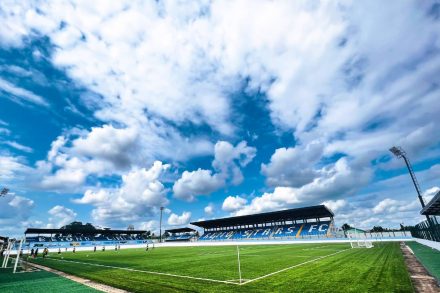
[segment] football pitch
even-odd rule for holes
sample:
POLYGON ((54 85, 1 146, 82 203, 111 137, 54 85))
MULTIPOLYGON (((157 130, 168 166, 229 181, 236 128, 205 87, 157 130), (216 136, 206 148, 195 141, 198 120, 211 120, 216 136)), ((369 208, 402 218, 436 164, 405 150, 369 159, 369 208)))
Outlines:
POLYGON ((32 261, 68 273, 133 292, 318 292, 409 292, 413 291, 398 243, 379 243, 370 249, 351 249, 349 244, 324 244, 265 245, 238 246, 222 246, 167 247, 151 249, 131 249, 101 252, 66 252, 61 254, 51 253, 47 259, 38 258, 32 261), (238 259, 238 251, 240 255, 240 267, 238 259))

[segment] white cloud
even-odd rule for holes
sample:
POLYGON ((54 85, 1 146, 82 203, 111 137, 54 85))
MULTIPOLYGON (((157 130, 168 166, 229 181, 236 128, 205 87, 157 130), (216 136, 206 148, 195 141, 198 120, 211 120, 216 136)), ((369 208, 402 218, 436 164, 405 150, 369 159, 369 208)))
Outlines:
MULTIPOLYGON (((282 128, 295 130, 296 139, 306 145, 310 138, 320 138, 331 143, 326 149, 327 153, 347 152, 351 155, 373 151, 383 153, 389 142, 401 142, 411 148, 423 148, 439 141, 411 140, 404 139, 437 120, 439 106, 435 102, 439 92, 434 86, 440 62, 437 54, 428 53, 438 51, 438 24, 428 13, 430 4, 421 4, 416 1, 383 3, 377 2, 283 2, 245 1, 186 4, 175 2, 158 3, 150 2, 130 2, 111 5, 95 2, 73 4, 66 2, 33 3, 3 5, 2 43, 14 46, 22 45, 21 39, 38 33, 48 36, 57 49, 53 57, 54 64, 67 70, 70 76, 102 96, 95 99, 102 105, 95 115, 106 122, 113 121, 132 126, 140 123, 144 126, 148 124, 145 113, 181 125, 185 123, 206 124, 222 134, 232 134, 235 128, 229 121, 232 104, 227 94, 241 89, 243 80, 247 81, 247 90, 258 90, 265 93, 273 122, 282 128), (388 132, 387 139, 380 141, 371 137, 382 137, 388 132), (243 16, 243 11, 253 16, 251 20, 243 16), (408 113, 410 119, 400 119, 403 113, 408 113), (367 130, 378 135, 362 135, 367 130), (395 10, 402 11, 395 17, 395 10)), ((434 130, 438 130, 438 123, 433 123, 434 130)))
POLYGON ((10 236, 22 236, 25 229, 27 221, 32 215, 33 210, 35 206, 35 202, 28 198, 21 196, 15 194, 10 192, 5 196, 0 197, 0 234, 10 236))
POLYGON ((321 157, 323 150, 323 144, 317 141, 307 144, 305 147, 299 146, 292 148, 278 148, 272 156, 269 164, 261 164, 261 171, 267 178, 266 183, 271 186, 281 186, 300 187, 312 181, 319 176, 319 172, 313 168, 313 165, 317 163, 321 157))
POLYGON ((241 184, 243 177, 240 167, 246 166, 255 157, 256 149, 253 147, 249 147, 244 140, 235 146, 225 141, 220 141, 216 143, 214 150, 214 160, 211 164, 218 173, 211 174, 214 173, 210 170, 199 169, 191 172, 187 171, 183 171, 181 178, 176 181, 173 187, 174 196, 177 198, 189 201, 195 200, 195 196, 203 195, 207 195, 223 187, 230 181, 233 185, 241 184))
POLYGON ((213 203, 211 203, 207 205, 204 209, 204 213, 207 215, 211 216, 213 215, 215 211, 215 207, 213 203))
POLYGON ((173 187, 174 196, 179 199, 190 201, 194 200, 196 195, 207 195, 223 187, 225 183, 225 179, 221 175, 217 174, 212 175, 212 170, 205 170, 200 169, 191 172, 185 171, 183 172, 181 178, 176 181, 173 187))
POLYGON ((32 153, 33 151, 33 149, 27 146, 21 144, 15 141, 5 141, 3 143, 15 149, 28 153, 32 153))
POLYGON ((91 204, 95 207, 92 212, 92 217, 95 222, 99 224, 110 224, 133 223, 138 222, 145 217, 150 217, 158 211, 159 207, 167 205, 169 201, 166 197, 167 191, 165 187, 159 180, 161 175, 169 166, 157 160, 150 169, 139 169, 133 170, 122 176, 122 183, 120 187, 115 189, 105 188, 94 190, 87 190, 82 198, 74 200, 75 203, 86 204, 91 204))
MULTIPOLYGON (((51 60, 58 68, 65 69, 70 78, 98 94, 84 99, 104 125, 58 141, 62 145, 57 151, 54 144, 46 162, 39 162, 37 168, 43 187, 52 189, 81 187, 90 175, 121 175, 132 168, 139 169, 157 159, 168 161, 184 161, 192 156, 212 154, 212 145, 206 137, 187 137, 180 133, 180 127, 208 127, 216 134, 233 137, 236 127, 231 116, 235 109, 233 94, 242 90, 261 93, 267 103, 273 123, 282 131, 294 131, 296 148, 278 149, 261 171, 275 191, 259 198, 262 204, 254 206, 255 210, 288 205, 294 202, 337 200, 340 196, 352 195, 372 179, 369 167, 372 160, 382 157, 392 144, 400 144, 416 159, 432 151, 432 147, 438 146, 440 137, 431 134, 440 132, 437 78, 440 66, 438 21, 428 14, 431 4, 417 1, 395 2, 310 2, 226 1, 189 3, 169 2, 77 2, 23 2, 3 1, 1 5, 0 46, 24 46, 29 38, 47 36, 55 49, 51 60), (325 146, 322 154, 314 156, 306 152, 318 138, 325 146), (348 156, 350 163, 327 164, 325 159, 341 153, 348 156), (243 12, 253 16, 243 18, 243 12), (300 166, 290 169, 289 164, 300 166)), ((219 145, 219 160, 215 159, 211 179, 218 174, 226 175, 231 184, 239 184, 243 179, 239 160, 228 145, 219 145)), ((0 85, 13 99, 45 106, 45 99, 4 80, 0 85)), ((12 178, 21 167, 19 159, 8 159, 6 171, 0 169, 0 177, 12 178)), ((378 163, 379 169, 396 163, 378 163)), ((189 189, 186 198, 198 196, 189 189)))
POLYGON ((183 212, 182 215, 179 216, 179 215, 173 213, 169 216, 168 221, 167 221, 169 225, 175 226, 186 225, 188 224, 191 218, 191 212, 183 212))
POLYGON ((224 201, 222 205, 222 209, 227 212, 233 212, 237 211, 241 209, 246 205, 247 201, 246 199, 239 196, 228 196, 224 201))
POLYGON ((397 211, 404 212, 404 211, 413 210, 420 208, 420 203, 414 200, 413 201, 409 203, 405 201, 399 201, 394 199, 386 198, 378 203, 377 205, 373 207, 372 211, 376 214, 381 214, 385 212, 389 213, 393 213, 397 211))
POLYGON ((154 235, 159 235, 160 227, 159 222, 155 220, 149 220, 151 221, 143 222, 140 225, 140 229, 143 230, 152 231, 150 232, 156 234, 154 235))
POLYGON ((266 192, 261 196, 253 198, 251 202, 240 207, 240 209, 234 211, 234 214, 242 215, 288 208, 298 204, 305 205, 310 204, 314 204, 323 200, 336 199, 353 195, 363 186, 369 182, 371 178, 371 171, 367 168, 363 167, 351 166, 346 158, 342 158, 333 164, 326 166, 319 170, 320 175, 311 182, 298 188, 290 187, 275 187, 273 192, 266 192))
POLYGON ((328 200, 321 203, 324 205, 334 212, 334 213, 339 211, 339 210, 343 208, 348 204, 347 200, 343 199, 340 199, 336 200, 328 200))
POLYGON ((100 127, 93 127, 90 132, 74 129, 53 141, 46 160, 37 162, 36 172, 42 178, 37 185, 45 189, 54 190, 73 191, 82 186, 89 175, 119 175, 123 174, 132 168, 141 168, 154 162, 154 158, 164 158, 175 161, 203 154, 208 154, 212 152, 212 144, 204 139, 195 138, 192 142, 173 132, 167 134, 167 127, 161 128, 165 132, 163 137, 157 137, 156 132, 136 127, 119 128, 109 125, 104 125, 100 127), (176 150, 175 145, 181 146, 176 150))
POLYGON ((77 213, 70 209, 60 205, 56 205, 47 212, 50 216, 48 220, 47 228, 59 228, 68 224, 72 222, 76 219, 77 213))
POLYGON ((228 142, 224 141, 220 141, 216 143, 214 152, 215 154, 215 158, 212 165, 219 173, 226 177, 232 178, 230 182, 234 185, 240 184, 243 180, 243 176, 239 166, 244 167, 252 161, 256 154, 256 148, 248 146, 246 141, 243 141, 234 146, 228 142))
POLYGON ((19 104, 25 104, 29 103, 38 105, 40 106, 49 107, 49 102, 45 101, 43 97, 37 95, 25 89, 18 87, 7 81, 1 78, 0 79, 0 91, 6 92, 6 95, 2 95, 19 104))
POLYGON ((28 198, 9 193, 5 196, 0 197, 0 217, 3 221, 7 221, 15 219, 23 220, 27 219, 30 215, 30 211, 34 206, 34 201, 28 198))
POLYGON ((1 155, 0 153, 0 180, 4 182, 5 181, 9 181, 23 179, 23 174, 25 174, 29 172, 30 168, 26 166, 25 162, 23 162, 22 158, 18 157, 9 156, 1 155))
POLYGON ((424 192, 423 191, 423 196, 427 204, 439 191, 440 193, 440 187, 436 186, 433 187, 428 189, 424 192))

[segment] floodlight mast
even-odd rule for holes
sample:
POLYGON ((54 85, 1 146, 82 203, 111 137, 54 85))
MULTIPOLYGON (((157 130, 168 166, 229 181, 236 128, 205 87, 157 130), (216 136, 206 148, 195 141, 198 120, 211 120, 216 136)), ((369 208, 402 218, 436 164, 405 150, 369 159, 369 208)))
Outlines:
POLYGON ((6 188, 3 188, 0 192, 0 196, 6 196, 8 194, 9 190, 9 189, 5 187, 6 188))
POLYGON ((395 147, 390 148, 390 150, 397 158, 403 158, 404 160, 410 175, 415 188, 418 195, 418 197, 422 207, 423 208, 425 207, 425 203, 421 192, 420 186, 418 182, 412 167, 409 160, 406 155, 406 152, 400 147, 395 147))
POLYGON ((159 234, 160 240, 159 238, 161 244, 162 240, 162 215, 164 208, 162 205, 160 208, 160 236, 159 234))
MULTIPOLYGON (((400 147, 393 146, 393 147, 389 149, 397 158, 403 158, 404 160, 410 175, 415 188, 418 195, 418 197, 422 207, 423 208, 425 207, 425 203, 423 198, 422 195, 421 189, 414 172, 409 160, 406 155, 406 152, 400 147)), ((433 223, 429 215, 425 215, 427 220, 428 224, 431 228, 434 227, 433 223)), ((437 236, 434 229, 432 229, 434 238, 439 238, 435 241, 440 241, 440 236, 437 236)))

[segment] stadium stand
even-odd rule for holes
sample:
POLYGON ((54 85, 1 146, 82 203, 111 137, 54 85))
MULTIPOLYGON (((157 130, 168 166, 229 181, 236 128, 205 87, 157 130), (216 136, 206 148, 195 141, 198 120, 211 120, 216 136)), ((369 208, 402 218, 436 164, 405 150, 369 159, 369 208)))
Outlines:
POLYGON ((141 230, 121 230, 97 229, 89 224, 83 225, 79 222, 75 222, 59 229, 51 229, 29 228, 25 231, 25 235, 26 239, 24 248, 35 248, 39 247, 56 248, 81 247, 87 247, 113 245, 141 244, 151 242, 148 238, 147 231, 141 230), (27 236, 29 235, 37 235, 35 236, 27 236))
POLYGON ((186 228, 181 228, 171 229, 165 230, 165 235, 167 235, 165 239, 166 242, 177 241, 191 241, 195 239, 197 231, 193 229, 185 227, 186 228))
POLYGON ((333 229, 333 214, 328 208, 323 205, 285 210, 273 212, 211 220, 195 222, 190 223, 204 229, 204 234, 198 239, 202 241, 209 241, 263 239, 270 239, 325 238, 331 236, 333 229))
POLYGON ((427 203, 420 213, 425 216, 430 218, 422 222, 421 222, 414 227, 411 232, 414 237, 428 240, 438 242, 440 242, 440 223, 436 216, 440 216, 440 191, 438 191, 434 197, 427 203))
POLYGON ((424 215, 440 216, 440 192, 439 190, 436 194, 426 206, 422 209, 421 214, 424 215))

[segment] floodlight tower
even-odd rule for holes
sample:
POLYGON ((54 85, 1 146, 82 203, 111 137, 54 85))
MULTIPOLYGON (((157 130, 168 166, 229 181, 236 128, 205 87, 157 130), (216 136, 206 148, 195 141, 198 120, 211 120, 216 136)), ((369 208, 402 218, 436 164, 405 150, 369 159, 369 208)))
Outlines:
POLYGON ((164 208, 162 205, 160 208, 160 236, 159 234, 160 238, 160 244, 162 241, 162 216, 164 208))
POLYGON ((397 147, 393 146, 390 150, 397 158, 403 158, 404 160, 410 175, 415 188, 418 195, 418 197, 422 207, 423 208, 425 207, 425 203, 421 193, 420 186, 418 182, 412 167, 406 155, 406 153, 401 147, 397 147))
POLYGON ((6 188, 3 188, 0 192, 0 198, 2 196, 6 196, 8 194, 9 190, 9 189, 5 187, 6 188))
MULTIPOLYGON (((423 209, 425 206, 425 204, 420 187, 410 162, 406 155, 406 152, 400 147, 393 146, 393 147, 389 149, 397 158, 403 158, 407 167, 408 171, 410 175, 415 188, 418 195, 419 200, 423 209)), ((428 224, 431 228, 434 227, 433 223, 429 215, 425 215, 427 220, 428 224)), ((434 236, 439 237, 434 233, 433 232, 434 236)), ((435 231, 434 229, 431 230, 435 231)))

